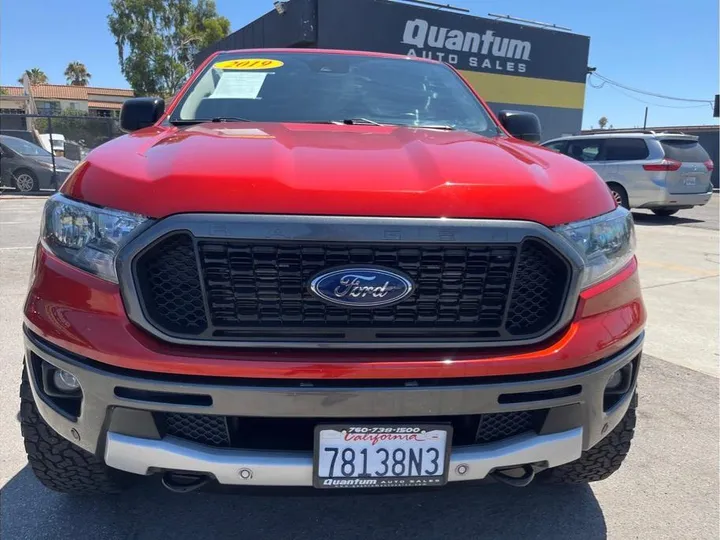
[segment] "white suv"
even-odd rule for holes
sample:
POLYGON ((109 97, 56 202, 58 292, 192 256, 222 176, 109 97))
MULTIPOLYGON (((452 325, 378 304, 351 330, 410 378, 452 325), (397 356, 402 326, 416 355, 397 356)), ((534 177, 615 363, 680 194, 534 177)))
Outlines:
POLYGON ((580 135, 555 139, 544 142, 543 146, 567 155, 585 163, 595 170, 606 182, 618 204, 628 208, 646 208, 661 216, 670 216, 679 210, 706 204, 711 197, 713 189, 710 178, 714 165, 708 154, 695 136, 673 133, 636 132, 580 135))

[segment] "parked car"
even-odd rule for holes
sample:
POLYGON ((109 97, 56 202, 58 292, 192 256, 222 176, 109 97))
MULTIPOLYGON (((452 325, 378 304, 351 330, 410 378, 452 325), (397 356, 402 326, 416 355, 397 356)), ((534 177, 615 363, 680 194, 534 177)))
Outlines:
POLYGON ((713 190, 710 178, 714 165, 705 149, 699 144, 696 136, 674 133, 658 133, 648 132, 636 133, 619 132, 603 134, 590 134, 554 139, 544 142, 544 146, 569 156, 590 166, 604 179, 618 205, 628 208, 646 208, 661 216, 671 216, 679 210, 704 205, 710 200, 713 190))
POLYGON ((66 158, 58 157, 53 158, 49 152, 39 146, 22 139, 5 135, 0 135, 0 182, 5 186, 13 187, 20 192, 35 192, 41 189, 55 189, 62 183, 76 164, 66 158))
POLYGON ((37 139, 32 131, 24 130, 0 129, 0 135, 5 135, 19 138, 35 144, 39 143, 37 139))
POLYGON ((24 311, 25 368, 21 386, 21 424, 30 466, 42 484, 62 492, 113 493, 140 476, 158 473, 167 489, 185 493, 209 483, 342 489, 438 486, 490 477, 517 487, 537 480, 570 485, 604 479, 618 469, 628 452, 635 427, 636 387, 646 316, 638 278, 632 215, 617 204, 592 168, 539 146, 540 124, 534 113, 503 111, 496 118, 455 69, 440 62, 385 54, 301 49, 216 52, 192 76, 169 111, 161 98, 134 98, 123 103, 121 125, 129 133, 94 149, 47 203, 24 311))

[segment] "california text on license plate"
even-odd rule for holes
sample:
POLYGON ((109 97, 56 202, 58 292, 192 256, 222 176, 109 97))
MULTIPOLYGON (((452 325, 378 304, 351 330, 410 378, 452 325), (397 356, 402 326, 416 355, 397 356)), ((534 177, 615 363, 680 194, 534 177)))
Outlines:
POLYGON ((452 427, 448 425, 322 425, 316 426, 313 483, 316 488, 352 488, 438 486, 446 484, 452 434, 452 427))

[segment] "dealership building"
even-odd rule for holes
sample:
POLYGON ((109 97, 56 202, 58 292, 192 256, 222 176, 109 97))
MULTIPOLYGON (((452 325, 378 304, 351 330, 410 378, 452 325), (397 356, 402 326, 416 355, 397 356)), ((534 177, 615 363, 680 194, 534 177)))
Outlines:
POLYGON ((450 64, 460 71, 495 112, 505 109, 532 111, 541 118, 544 139, 576 133, 581 129, 589 49, 589 37, 555 29, 473 16, 448 10, 386 0, 290 0, 276 3, 278 7, 201 52, 195 59, 197 65, 213 52, 219 50, 285 47, 358 50, 392 53, 436 59, 450 64))

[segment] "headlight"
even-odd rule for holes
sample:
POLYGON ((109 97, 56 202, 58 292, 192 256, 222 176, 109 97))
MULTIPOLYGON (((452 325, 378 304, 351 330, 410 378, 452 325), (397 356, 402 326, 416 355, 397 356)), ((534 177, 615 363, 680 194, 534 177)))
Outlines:
POLYGON ((581 284, 583 289, 605 279, 619 270, 631 260, 634 254, 635 246, 635 235, 632 214, 621 206, 615 210, 604 215, 584 221, 567 224, 554 229, 571 242, 584 260, 584 269, 581 284))
POLYGON ((40 161, 36 163, 39 166, 46 169, 53 170, 53 166, 52 162, 46 162, 40 161))
POLYGON ((49 199, 45 205, 41 236, 43 246, 59 258, 70 264, 110 281, 117 283, 115 259, 120 248, 128 242, 131 237, 139 232, 148 221, 145 216, 104 208, 95 207, 71 200, 57 193, 49 199))

